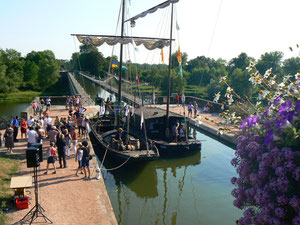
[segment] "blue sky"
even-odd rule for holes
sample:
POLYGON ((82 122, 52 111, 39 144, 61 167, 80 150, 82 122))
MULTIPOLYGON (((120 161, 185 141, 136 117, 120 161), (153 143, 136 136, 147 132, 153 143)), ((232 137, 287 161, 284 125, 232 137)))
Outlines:
MULTIPOLYGON (((289 52, 288 47, 300 44, 299 14, 300 0, 181 0, 176 6, 178 23, 180 27, 179 36, 179 42, 182 51, 187 53, 190 59, 203 55, 215 58, 222 58, 229 60, 244 51, 249 55, 258 58, 265 52, 278 50, 284 52, 285 57, 298 56, 297 52, 289 52)), ((76 46, 70 33, 109 34, 115 34, 120 0, 88 0, 84 1, 70 0, 2 0, 0 4, 0 49, 13 48, 25 55, 33 50, 38 51, 49 49, 53 51, 57 58, 70 59, 71 55, 80 44, 76 41, 76 46)), ((137 21, 137 26, 131 31, 133 35, 154 36, 159 25, 162 21, 162 17, 166 14, 166 10, 161 10, 156 13, 137 21)), ((132 0, 129 7, 130 17, 162 2, 161 0, 132 0)), ((153 52, 151 57, 147 51, 139 47, 139 51, 135 53, 138 62, 158 63, 160 59, 159 52, 153 52)), ((103 46, 98 49, 106 56, 110 56, 113 49, 109 46, 103 46)), ((113 54, 118 54, 117 47, 113 54)), ((176 49, 179 43, 176 43, 174 47, 176 49)), ((176 33, 174 37, 178 40, 176 33)), ((165 59, 167 55, 165 50, 165 59)))

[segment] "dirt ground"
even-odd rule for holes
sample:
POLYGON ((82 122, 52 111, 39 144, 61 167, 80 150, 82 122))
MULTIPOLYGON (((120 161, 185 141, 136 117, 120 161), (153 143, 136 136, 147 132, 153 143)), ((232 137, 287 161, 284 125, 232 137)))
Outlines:
MULTIPOLYGON (((103 179, 99 180, 95 179, 96 174, 95 170, 98 166, 96 159, 94 157, 90 165, 92 176, 92 180, 83 180, 84 175, 79 173, 78 178, 75 174, 78 164, 75 160, 74 152, 71 150, 70 157, 67 157, 67 168, 60 169, 58 161, 56 161, 57 170, 57 174, 52 174, 53 170, 51 166, 48 174, 44 174, 46 167, 45 152, 49 144, 49 140, 44 140, 43 144, 44 160, 38 168, 39 199, 39 203, 45 210, 44 214, 55 224, 64 225, 70 224, 75 225, 85 225, 89 224, 106 225, 112 225, 117 223, 103 179)), ((35 204, 35 199, 34 188, 29 188, 26 193, 31 197, 30 204, 28 209, 19 210, 15 208, 9 210, 8 214, 11 219, 8 224, 22 224, 20 221, 35 204)), ((14 154, 19 154, 26 155, 26 139, 21 140, 19 131, 19 142, 15 142, 14 154)), ((67 112, 63 107, 50 109, 50 114, 51 118, 67 116, 67 112)), ((20 171, 19 175, 33 176, 33 168, 27 168, 26 160, 22 160, 20 167, 20 171)), ((46 224, 43 217, 38 217, 33 224, 46 224)), ((96 108, 88 108, 88 113, 96 108)), ((3 147, 0 151, 6 151, 3 147)))

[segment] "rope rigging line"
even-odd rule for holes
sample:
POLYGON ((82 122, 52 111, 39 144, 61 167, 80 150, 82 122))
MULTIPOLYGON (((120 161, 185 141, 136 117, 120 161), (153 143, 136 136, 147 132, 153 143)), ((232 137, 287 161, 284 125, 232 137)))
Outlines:
MULTIPOLYGON (((121 16, 122 2, 121 2, 118 15, 117 24, 115 32, 115 34, 116 36, 118 31, 120 19, 121 16)), ((111 68, 113 57, 112 58, 115 46, 113 46, 112 49, 110 60, 108 72, 110 73, 111 69, 111 68)))
POLYGON ((216 19, 213 31, 210 42, 207 54, 208 58, 209 57, 213 41, 214 37, 218 22, 220 14, 223 1, 224 0, 220 0, 219 6, 216 19))
MULTIPOLYGON (((82 68, 80 62, 80 57, 79 59, 80 53, 80 47, 79 50, 78 54, 75 55, 77 55, 77 58, 79 66, 80 71, 82 72, 82 68)), ((81 74, 79 79, 81 79, 81 82, 82 80, 84 90, 86 90, 85 83, 83 78, 81 74)), ((75 52, 76 54, 77 47, 75 40, 75 36, 73 36, 74 43, 75 47, 75 52)))
MULTIPOLYGON (((170 14, 170 10, 169 7, 162 11, 162 13, 161 17, 159 21, 160 26, 158 26, 154 34, 155 36, 162 37, 167 37, 169 33, 170 22, 168 16, 170 14)), ((160 49, 155 49, 153 53, 152 54, 151 64, 153 63, 154 59, 155 56, 160 49)), ((148 52, 146 60, 148 60, 148 58, 151 53, 152 52, 148 52)), ((161 57, 159 57, 159 63, 157 64, 160 64, 161 57)))
POLYGON ((82 71, 80 62, 79 58, 80 50, 77 55, 76 53, 77 49, 76 41, 75 40, 75 36, 73 36, 74 45, 75 49, 75 53, 77 56, 77 58, 79 66, 80 71, 82 71))

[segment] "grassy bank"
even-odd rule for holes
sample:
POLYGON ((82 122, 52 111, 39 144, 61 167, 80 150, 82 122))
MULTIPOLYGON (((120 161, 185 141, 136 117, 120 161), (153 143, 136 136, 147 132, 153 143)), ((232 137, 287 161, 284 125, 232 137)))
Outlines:
POLYGON ((0 205, 1 209, 0 214, 0 224, 8 224, 9 219, 6 213, 2 211, 6 208, 12 208, 11 201, 10 201, 13 196, 13 191, 9 188, 11 177, 15 175, 18 172, 21 159, 16 155, 8 155, 5 153, 1 152, 0 155, 0 205))
POLYGON ((0 93, 0 102, 21 102, 19 103, 25 102, 29 102, 33 100, 35 98, 33 97, 39 96, 42 92, 31 91, 29 90, 27 91, 21 91, 4 94, 5 93, 0 93))
POLYGON ((59 79, 59 81, 54 84, 43 91, 31 91, 33 90, 20 91, 9 93, 0 93, 0 102, 11 102, 20 103, 31 102, 35 97, 40 96, 58 96, 69 95, 69 88, 67 84, 67 80, 65 79, 59 79))

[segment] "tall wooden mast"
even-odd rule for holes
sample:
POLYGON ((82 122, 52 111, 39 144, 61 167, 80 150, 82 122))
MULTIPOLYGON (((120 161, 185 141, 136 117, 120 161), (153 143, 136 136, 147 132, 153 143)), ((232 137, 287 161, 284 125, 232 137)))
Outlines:
POLYGON ((170 100, 171 82, 171 74, 172 58, 172 42, 173 24, 173 3, 171 3, 171 18, 170 33, 170 37, 169 54, 169 59, 168 76, 168 90, 167 101, 166 118, 166 135, 168 138, 169 134, 169 108, 170 100))
MULTIPOLYGON (((120 59, 119 74, 119 78, 118 95, 118 101, 121 106, 122 95, 121 92, 122 82, 123 58, 123 45, 124 44, 120 43, 120 59)), ((124 28, 125 6, 125 0, 122 0, 122 14, 121 31, 121 38, 124 38, 124 28)), ((118 113, 117 120, 117 127, 120 127, 120 116, 118 113)))

